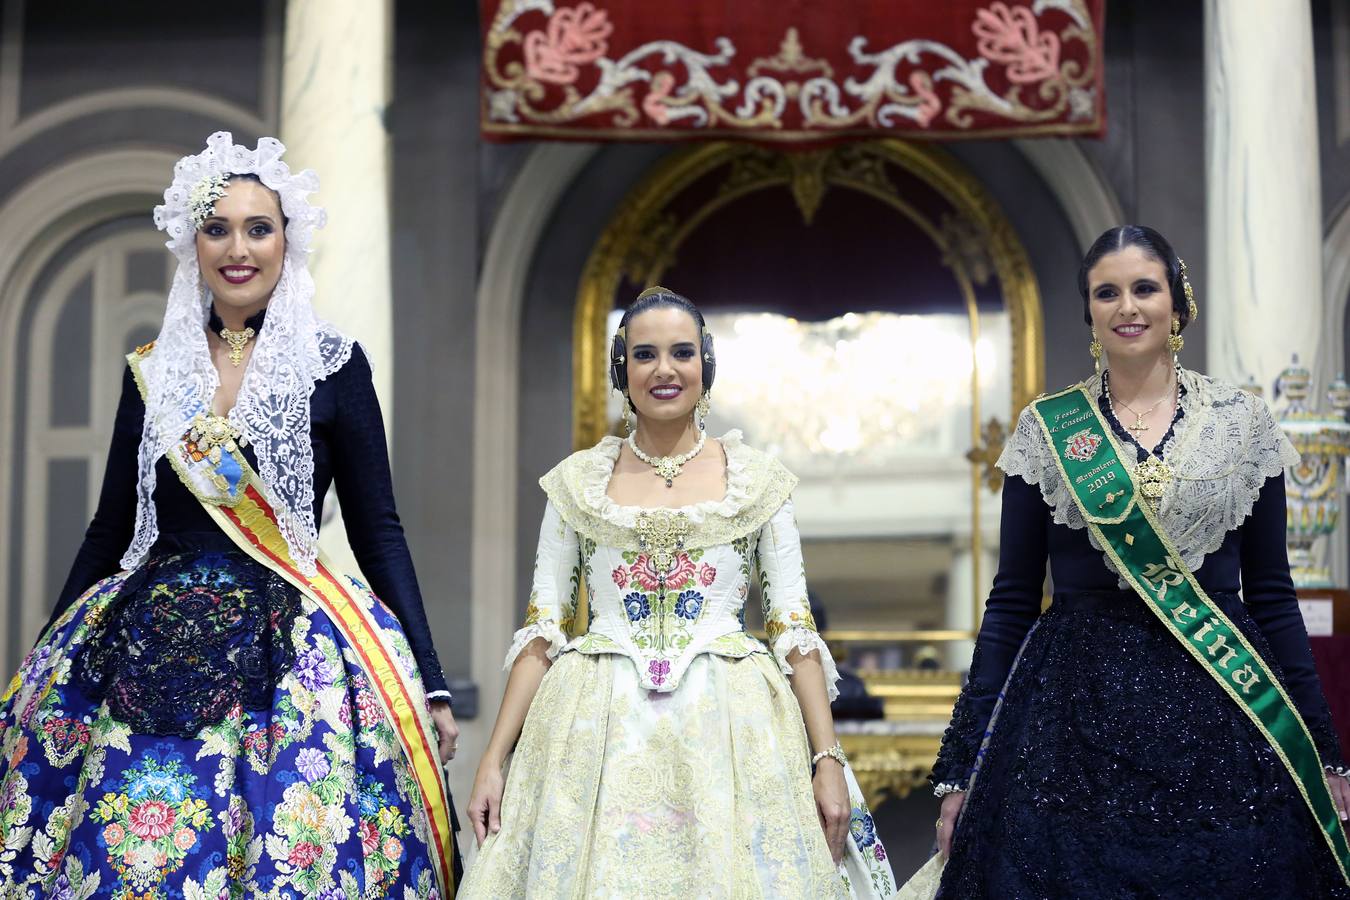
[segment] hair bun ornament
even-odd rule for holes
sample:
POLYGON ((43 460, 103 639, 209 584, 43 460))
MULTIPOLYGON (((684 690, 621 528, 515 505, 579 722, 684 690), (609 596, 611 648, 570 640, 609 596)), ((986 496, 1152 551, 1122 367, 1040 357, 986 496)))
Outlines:
POLYGON ((676 295, 675 292, 661 285, 654 285, 645 289, 637 296, 636 300, 641 300, 647 297, 660 294, 665 295, 676 295))
POLYGON ((1185 296, 1187 301, 1188 323, 1195 321, 1198 317, 1198 307, 1194 297, 1194 292, 1188 277, 1188 270, 1183 258, 1178 257, 1179 268, 1185 296))

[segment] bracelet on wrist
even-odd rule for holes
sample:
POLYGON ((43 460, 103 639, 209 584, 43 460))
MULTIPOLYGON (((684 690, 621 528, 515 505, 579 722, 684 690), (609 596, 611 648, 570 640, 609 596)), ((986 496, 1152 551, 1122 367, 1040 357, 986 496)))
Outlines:
POLYGON ((938 783, 934 789, 934 796, 938 798, 942 798, 949 794, 964 792, 966 788, 962 785, 954 783, 938 783))
POLYGON ((826 750, 815 753, 810 761, 813 768, 823 759, 827 757, 834 759, 842 768, 847 766, 847 757, 840 742, 836 741, 834 745, 826 750))

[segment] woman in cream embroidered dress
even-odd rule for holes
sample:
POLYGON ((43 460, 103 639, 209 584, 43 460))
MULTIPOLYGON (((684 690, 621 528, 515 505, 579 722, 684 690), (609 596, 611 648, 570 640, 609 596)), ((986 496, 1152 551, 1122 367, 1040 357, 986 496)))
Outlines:
POLYGON ((810 616, 799 540, 789 495, 796 481, 778 462, 742 444, 738 431, 708 441, 695 421, 695 403, 704 409, 716 362, 701 314, 685 299, 658 287, 643 293, 625 314, 612 354, 612 381, 631 401, 639 426, 629 443, 612 437, 567 459, 540 481, 548 496, 527 617, 506 658, 511 675, 493 735, 478 771, 468 812, 482 847, 463 884, 462 898, 578 897, 825 898, 888 896, 895 890, 883 847, 836 740, 828 706, 838 674, 810 616), (742 616, 752 571, 759 569, 772 651, 746 633, 742 616), (581 584, 587 585, 589 620, 582 636, 568 641, 581 584), (501 766, 519 734, 507 784, 501 766))
MULTIPOLYGON (((1134 897, 1350 898, 1350 890, 1301 792, 1268 739, 1125 581, 1087 526, 1032 409, 1026 410, 998 465, 1006 472, 1000 561, 971 665, 933 774, 942 809, 937 834, 946 865, 938 896, 955 898, 1134 897), (1047 560, 1054 584, 1053 604, 1040 611, 1047 560)), ((1111 366, 1083 384, 1145 497, 1161 492, 1157 521, 1212 604, 1231 620, 1283 685, 1313 739, 1342 819, 1350 799, 1341 752, 1319 684, 1292 584, 1285 549, 1284 467, 1298 458, 1261 398, 1177 365, 1181 329, 1197 314, 1183 265, 1161 234, 1141 226, 1125 226, 1103 233, 1083 261, 1079 282, 1095 353, 1111 366)))

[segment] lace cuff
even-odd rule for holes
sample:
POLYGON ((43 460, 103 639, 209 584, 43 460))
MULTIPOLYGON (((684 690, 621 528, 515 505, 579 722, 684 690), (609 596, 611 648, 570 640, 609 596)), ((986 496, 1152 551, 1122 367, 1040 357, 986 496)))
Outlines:
POLYGON ((943 782, 935 785, 933 793, 936 798, 942 798, 949 794, 953 793, 964 792, 967 788, 967 783, 963 781, 959 783, 943 782))
POLYGON ((995 706, 999 688, 984 688, 985 681, 994 680, 1001 686, 1007 675, 995 674, 991 679, 986 673, 989 666, 985 643, 977 642, 973 655, 969 675, 955 705, 951 721, 943 736, 941 746, 930 780, 936 788, 941 785, 966 785, 995 706))
POLYGON ((837 684, 839 677, 836 665, 824 641, 816 630, 802 626, 795 626, 786 630, 773 641, 772 651, 785 675, 792 675, 793 669, 788 660, 788 656, 793 649, 804 655, 814 651, 819 652, 829 700, 834 701, 839 695, 837 684))
POLYGON ((1304 716, 1305 723, 1317 749, 1318 753, 1327 769, 1343 775, 1346 771, 1345 759, 1342 755, 1339 738, 1328 713, 1323 716, 1304 716))
POLYGON ((549 644, 546 653, 549 660, 555 659, 568 641, 558 623, 550 620, 543 620, 527 626, 515 632, 512 643, 505 657, 504 669, 509 671, 522 651, 535 639, 542 638, 549 644))
POLYGON ((1329 765, 1325 767, 1326 771, 1340 777, 1350 779, 1350 767, 1340 766, 1342 767, 1334 767, 1329 765))
POLYGON ((955 785, 964 790, 976 757, 987 717, 979 714, 973 707, 980 705, 970 696, 969 685, 958 699, 951 722, 944 733, 939 754, 929 779, 936 791, 942 786, 955 785))

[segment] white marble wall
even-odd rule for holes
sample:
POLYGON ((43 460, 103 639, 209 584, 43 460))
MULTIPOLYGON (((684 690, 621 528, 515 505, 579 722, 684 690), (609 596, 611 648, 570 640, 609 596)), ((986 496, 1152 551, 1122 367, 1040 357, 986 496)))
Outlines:
POLYGON ((1208 317, 1208 368, 1211 374, 1241 383, 1254 376, 1267 390, 1294 353, 1325 383, 1322 319, 1321 198, 1311 13, 1309 0, 1205 0, 1205 31, 1208 272, 1208 295, 1199 297, 1201 317, 1208 317))
MULTIPOLYGON (((328 224, 317 235, 309 266, 316 282, 315 307, 321 315, 361 342, 370 357, 387 427, 392 413, 393 349, 392 332, 393 314, 390 282, 389 141, 383 118, 391 95, 391 3, 387 0, 287 0, 279 132, 292 169, 311 168, 319 174, 321 186, 314 199, 328 212, 328 224)), ((340 511, 337 520, 326 524, 320 543, 327 553, 351 571, 357 570, 341 529, 340 511)))

